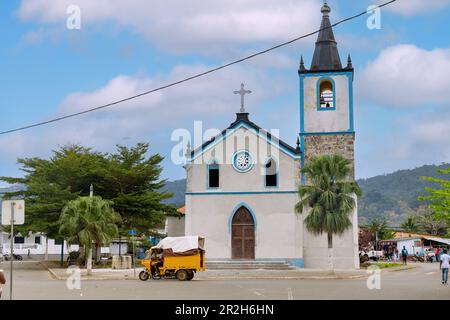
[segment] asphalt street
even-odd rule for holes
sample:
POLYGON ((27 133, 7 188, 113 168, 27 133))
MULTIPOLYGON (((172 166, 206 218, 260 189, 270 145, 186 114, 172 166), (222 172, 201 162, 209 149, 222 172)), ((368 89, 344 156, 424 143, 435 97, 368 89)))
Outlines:
MULTIPOLYGON (((368 289, 367 279, 301 279, 297 280, 265 279, 252 279, 208 280, 197 279, 187 282, 183 282, 176 280, 151 280, 144 282, 137 280, 91 280, 81 281, 81 288, 69 290, 65 280, 55 280, 41 264, 31 261, 15 262, 13 290, 13 299, 49 299, 53 300, 64 299, 171 299, 182 300, 199 299, 203 300, 214 299, 277 299, 286 300, 311 299, 450 299, 450 286, 441 285, 438 264, 414 264, 414 268, 408 270, 394 271, 382 271, 380 278, 380 289, 368 289)), ((8 280, 8 284, 3 286, 3 299, 9 299, 9 262, 2 262, 0 266, 5 272, 8 280)))

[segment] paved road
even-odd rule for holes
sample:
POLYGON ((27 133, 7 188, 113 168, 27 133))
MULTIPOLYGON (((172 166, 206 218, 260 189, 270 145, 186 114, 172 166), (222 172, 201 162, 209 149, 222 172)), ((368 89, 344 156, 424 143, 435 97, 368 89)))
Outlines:
MULTIPOLYGON (((450 286, 445 286, 440 283, 440 275, 437 264, 416 264, 414 268, 409 270, 384 272, 381 276, 381 290, 367 290, 366 279, 332 280, 318 279, 286 280, 260 279, 256 280, 195 280, 188 282, 181 282, 177 280, 164 280, 143 282, 138 280, 96 280, 82 281, 80 290, 67 290, 66 281, 60 280, 53 280, 50 275, 38 262, 17 262, 14 280, 14 299, 202 299, 281 299, 286 300, 295 299, 450 299, 450 286)), ((8 299, 9 286, 5 285, 3 299, 8 299)), ((1 263, 0 268, 8 271, 9 264, 1 263)))

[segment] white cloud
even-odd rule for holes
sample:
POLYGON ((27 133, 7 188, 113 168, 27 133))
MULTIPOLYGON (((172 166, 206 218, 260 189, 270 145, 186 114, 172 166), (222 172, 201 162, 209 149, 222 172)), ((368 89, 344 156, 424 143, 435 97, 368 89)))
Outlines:
POLYGON ((428 106, 440 104, 444 104, 448 105, 448 75, 450 72, 450 49, 445 49, 425 50, 412 45, 403 44, 389 47, 383 50, 376 59, 368 63, 364 69, 361 76, 357 91, 362 102, 372 102, 384 106, 408 107, 415 106, 428 106))
POLYGON ((450 163, 450 111, 443 108, 429 112, 420 112, 408 117, 399 117, 388 126, 382 128, 382 133, 370 134, 367 129, 362 129, 366 133, 358 139, 364 139, 357 152, 357 175, 360 177, 370 177, 380 174, 389 173, 401 169, 415 168, 427 164, 431 164, 450 163))
MULTIPOLYGON (((193 129, 193 120, 203 120, 205 130, 212 127, 222 130, 233 121, 240 107, 240 98, 232 93, 243 81, 252 93, 246 100, 247 109, 255 115, 259 105, 279 95, 286 90, 283 79, 269 75, 256 66, 234 66, 213 75, 207 76, 106 109, 39 128, 7 135, 0 137, 0 148, 2 152, 1 164, 10 166, 19 157, 39 156, 44 157, 48 156, 51 150, 68 143, 77 143, 103 151, 111 151, 115 144, 130 144, 140 141, 150 141, 153 147, 152 152, 161 152, 166 155, 170 155, 170 148, 175 144, 169 140, 172 130, 179 128, 193 129)), ((55 116, 59 116, 80 111, 140 93, 160 85, 174 81, 207 69, 207 66, 191 66, 181 65, 174 68, 168 75, 149 77, 141 75, 120 75, 112 79, 102 87, 90 92, 80 92, 69 94, 60 105, 55 116)))
POLYGON ((399 0, 384 8, 390 11, 403 15, 408 16, 424 13, 429 13, 440 9, 450 5, 450 0, 434 0, 430 1, 422 0, 399 0))
MULTIPOLYGON (((281 2, 274 0, 242 0, 231 3, 225 0, 217 0, 207 3, 201 0, 191 0, 187 3, 181 0, 167 1, 152 1, 151 4, 145 0, 116 1, 112 0, 79 0, 75 2, 81 8, 82 30, 88 30, 97 24, 109 26, 106 30, 110 29, 111 25, 119 25, 145 37, 157 46, 178 53, 198 53, 219 52, 236 44, 264 42, 279 42, 313 30, 320 25, 320 13, 321 0, 286 0, 281 2)), ((66 9, 69 5, 73 4, 73 0, 22 0, 19 10, 18 15, 22 20, 31 21, 58 26, 62 29, 67 18, 66 9)))

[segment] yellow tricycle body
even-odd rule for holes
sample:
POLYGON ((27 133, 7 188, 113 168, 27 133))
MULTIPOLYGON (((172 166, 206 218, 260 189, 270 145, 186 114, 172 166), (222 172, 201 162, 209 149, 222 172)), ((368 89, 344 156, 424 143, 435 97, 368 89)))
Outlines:
MULTIPOLYGON (((192 244, 186 246, 182 246, 179 248, 190 248, 182 252, 174 252, 175 248, 170 248, 167 244, 160 245, 150 248, 145 258, 141 263, 146 269, 139 274, 139 278, 144 281, 148 279, 151 276, 155 280, 163 278, 176 278, 181 281, 192 280, 196 272, 205 271, 205 251, 203 248, 204 238, 199 237, 200 240, 198 245, 194 248, 192 244)), ((172 242, 183 241, 183 239, 176 239, 172 237, 173 241, 165 241, 172 244, 172 242)), ((179 238, 186 238, 184 237, 176 237, 179 238)))

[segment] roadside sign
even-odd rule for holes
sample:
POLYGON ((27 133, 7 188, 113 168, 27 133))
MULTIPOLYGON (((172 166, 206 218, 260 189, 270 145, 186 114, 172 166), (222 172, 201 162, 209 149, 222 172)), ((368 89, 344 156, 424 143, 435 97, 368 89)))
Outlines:
POLYGON ((11 224, 11 220, 12 208, 14 211, 14 224, 17 225, 23 225, 24 223, 25 209, 25 201, 23 200, 6 200, 2 202, 1 221, 2 225, 9 225, 11 224))
POLYGON ((103 254, 109 254, 110 252, 110 247, 100 247, 100 253, 103 254))
POLYGON ((132 229, 128 231, 128 234, 131 235, 136 235, 137 233, 135 229, 132 229))

